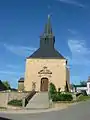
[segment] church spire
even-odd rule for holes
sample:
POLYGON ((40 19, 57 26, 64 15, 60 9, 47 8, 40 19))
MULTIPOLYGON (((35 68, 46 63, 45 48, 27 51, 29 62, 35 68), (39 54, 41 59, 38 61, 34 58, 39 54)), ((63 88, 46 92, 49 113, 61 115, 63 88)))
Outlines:
POLYGON ((43 33, 41 37, 40 35, 40 48, 46 48, 44 49, 51 48, 52 48, 53 50, 55 42, 55 37, 53 35, 51 23, 50 17, 51 19, 51 15, 48 15, 48 20, 46 24, 45 25, 44 33, 43 33))
POLYGON ((47 36, 54 34, 52 32, 51 19, 50 21, 51 15, 49 13, 48 18, 48 20, 45 26, 44 35, 47 36))

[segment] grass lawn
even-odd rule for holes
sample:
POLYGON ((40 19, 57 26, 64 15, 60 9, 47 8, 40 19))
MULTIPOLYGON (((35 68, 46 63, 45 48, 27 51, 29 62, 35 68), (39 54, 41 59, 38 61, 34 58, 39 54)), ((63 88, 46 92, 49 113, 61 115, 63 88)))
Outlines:
POLYGON ((8 102, 8 105, 17 106, 22 106, 22 100, 12 100, 8 102))
POLYGON ((90 100, 90 96, 81 96, 83 95, 79 96, 77 99, 77 102, 82 101, 90 100))

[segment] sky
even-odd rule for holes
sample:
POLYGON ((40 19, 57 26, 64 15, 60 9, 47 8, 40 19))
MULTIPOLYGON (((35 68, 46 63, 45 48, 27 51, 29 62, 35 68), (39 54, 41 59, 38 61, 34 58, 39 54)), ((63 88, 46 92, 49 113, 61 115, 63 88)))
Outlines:
POLYGON ((87 80, 89 75, 90 75, 90 0, 0 0, 0 78, 3 82, 5 80, 9 81, 10 85, 17 88, 17 82, 19 78, 24 76, 25 68, 26 57, 32 54, 39 46, 40 39, 40 35, 43 33, 45 24, 47 22, 47 18, 48 14, 52 14, 51 20, 53 32, 55 36, 56 41, 55 43, 55 47, 62 55, 68 59, 68 65, 70 69, 70 77, 71 83, 78 84, 79 84, 80 81, 87 80))

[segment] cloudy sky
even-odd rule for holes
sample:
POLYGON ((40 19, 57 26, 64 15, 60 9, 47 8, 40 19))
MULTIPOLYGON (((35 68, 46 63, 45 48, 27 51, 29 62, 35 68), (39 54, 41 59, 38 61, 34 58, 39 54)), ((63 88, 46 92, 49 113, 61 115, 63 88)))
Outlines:
POLYGON ((32 54, 39 46, 39 36, 43 33, 44 29, 44 26, 47 20, 47 16, 49 13, 52 14, 52 18, 51 18, 53 30, 54 34, 56 38, 56 42, 55 46, 59 51, 59 52, 67 58, 69 62, 70 72, 71 78, 71 82, 75 83, 79 83, 82 80, 87 80, 89 75, 90 75, 90 1, 88 0, 0 0, 0 79, 3 80, 8 80, 12 86, 13 87, 17 87, 17 83, 18 79, 22 76, 24 76, 25 66, 25 61, 26 57, 32 54))

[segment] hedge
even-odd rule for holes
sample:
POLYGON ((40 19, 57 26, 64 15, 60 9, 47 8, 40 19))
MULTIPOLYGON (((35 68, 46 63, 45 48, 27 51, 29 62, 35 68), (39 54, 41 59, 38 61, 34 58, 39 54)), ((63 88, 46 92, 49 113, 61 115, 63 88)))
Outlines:
POLYGON ((50 97, 52 97, 52 101, 72 101, 73 99, 72 95, 70 94, 64 93, 66 94, 59 93, 61 94, 56 93, 58 94, 54 94, 50 97))
POLYGON ((8 105, 17 106, 22 106, 22 100, 20 100, 14 99, 16 100, 12 100, 8 102, 8 105))
MULTIPOLYGON (((52 101, 72 101, 73 99, 72 95, 69 93, 61 93, 60 90, 62 89, 58 88, 58 93, 55 86, 53 83, 50 83, 49 94, 49 99, 52 99, 52 101)), ((68 91, 67 89, 66 91, 68 91)))

